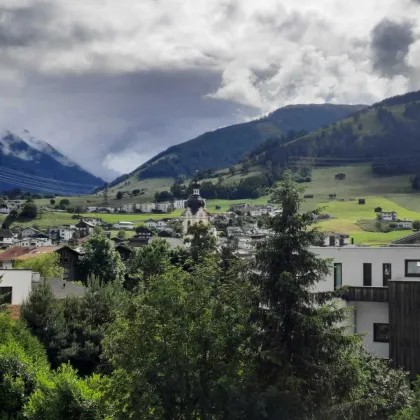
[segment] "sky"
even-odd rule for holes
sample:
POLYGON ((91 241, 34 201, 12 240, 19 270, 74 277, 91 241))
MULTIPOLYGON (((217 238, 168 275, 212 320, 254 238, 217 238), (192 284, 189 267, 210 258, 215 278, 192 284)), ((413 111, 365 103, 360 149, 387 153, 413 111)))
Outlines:
POLYGON ((93 173, 109 180, 119 174, 129 172, 167 147, 190 139, 206 131, 255 118, 282 106, 301 103, 371 103, 390 96, 420 89, 420 0, 119 0, 0 0, 0 130, 20 131, 26 128, 33 135, 46 141, 93 173))

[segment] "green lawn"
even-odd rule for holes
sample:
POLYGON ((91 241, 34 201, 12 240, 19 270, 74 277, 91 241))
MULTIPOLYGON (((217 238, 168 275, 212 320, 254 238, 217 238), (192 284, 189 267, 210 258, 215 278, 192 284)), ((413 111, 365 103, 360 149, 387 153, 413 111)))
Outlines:
POLYGON ((251 205, 263 205, 268 203, 269 196, 264 196, 257 199, 232 200, 218 200, 220 199, 212 200, 206 200, 206 206, 207 210, 211 213, 217 213, 224 212, 228 211, 229 207, 236 204, 243 203, 247 203, 251 205), (216 209, 216 205, 222 208, 220 209, 216 209))

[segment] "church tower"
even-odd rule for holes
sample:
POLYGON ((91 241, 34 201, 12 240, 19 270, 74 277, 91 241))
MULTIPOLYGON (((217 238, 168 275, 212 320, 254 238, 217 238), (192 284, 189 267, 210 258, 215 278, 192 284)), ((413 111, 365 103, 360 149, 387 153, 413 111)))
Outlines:
POLYGON ((189 197, 186 204, 186 210, 183 215, 183 232, 186 236, 189 227, 195 224, 202 223, 206 225, 209 223, 209 215, 205 209, 205 203, 204 199, 200 195, 200 185, 197 180, 192 185, 193 193, 189 197))

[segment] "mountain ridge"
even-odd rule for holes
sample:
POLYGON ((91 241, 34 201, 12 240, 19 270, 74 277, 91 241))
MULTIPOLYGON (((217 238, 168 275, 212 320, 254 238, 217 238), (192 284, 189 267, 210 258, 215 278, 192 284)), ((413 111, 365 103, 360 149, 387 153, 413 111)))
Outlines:
POLYGON ((59 193, 64 193, 68 195, 83 194, 91 192, 94 188, 103 185, 104 181, 100 178, 95 176, 64 155, 48 143, 31 135, 28 130, 24 130, 19 135, 9 130, 4 130, 0 135, 0 190, 6 190, 18 187, 31 191, 39 191, 59 193))
POLYGON ((302 130, 311 131, 365 108, 367 105, 313 104, 306 105, 290 105, 276 110, 263 117, 247 122, 216 129, 202 134, 195 138, 172 146, 153 157, 130 173, 119 177, 109 185, 114 186, 131 176, 136 175, 142 178, 155 178, 172 177, 182 175, 191 176, 197 169, 204 168, 221 169, 237 163, 239 159, 248 153, 257 145, 272 137, 278 138, 292 130, 298 131, 302 130))

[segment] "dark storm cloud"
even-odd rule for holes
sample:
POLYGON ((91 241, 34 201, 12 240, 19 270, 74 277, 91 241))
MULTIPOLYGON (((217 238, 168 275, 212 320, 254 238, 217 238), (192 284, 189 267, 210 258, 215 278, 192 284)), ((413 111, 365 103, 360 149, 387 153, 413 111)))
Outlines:
POLYGON ((56 26, 54 23, 63 11, 54 3, 45 1, 31 4, 21 7, 0 7, 0 48, 5 47, 29 47, 44 43, 52 47, 91 42, 98 36, 102 36, 105 34, 99 34, 94 30, 86 27, 76 22, 73 22, 66 26, 62 24, 56 26))
POLYGON ((374 69, 384 76, 391 77, 397 75, 406 73, 408 69, 406 59, 410 46, 415 41, 413 27, 413 23, 406 21, 398 23, 384 18, 372 31, 371 47, 373 56, 373 65, 374 69))

